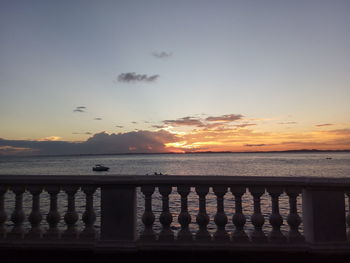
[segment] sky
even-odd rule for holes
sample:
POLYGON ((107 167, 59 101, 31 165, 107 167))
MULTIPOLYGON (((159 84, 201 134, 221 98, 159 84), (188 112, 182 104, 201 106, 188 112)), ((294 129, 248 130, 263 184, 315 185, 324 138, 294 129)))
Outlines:
POLYGON ((0 7, 0 155, 27 154, 75 154, 147 152, 246 151, 266 151, 304 149, 350 149, 350 0, 306 0, 284 1, 279 0, 215 1, 186 0, 168 1, 104 1, 1 0, 0 7))

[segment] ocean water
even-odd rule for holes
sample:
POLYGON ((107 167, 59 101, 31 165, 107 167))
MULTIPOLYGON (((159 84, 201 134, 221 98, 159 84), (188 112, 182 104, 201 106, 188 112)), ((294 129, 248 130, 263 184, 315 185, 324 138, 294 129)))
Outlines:
POLYGON ((159 154, 137 155, 82 156, 48 157, 0 157, 0 174, 21 175, 29 174, 36 175, 92 175, 105 174, 138 175, 152 174, 155 172, 171 175, 219 175, 242 176, 289 176, 350 177, 350 153, 229 153, 219 153, 217 154, 159 154), (109 172, 92 172, 92 166, 101 163, 111 168, 109 172))
MULTIPOLYGON (((195 175, 200 176, 211 175, 244 176, 280 176, 343 177, 350 177, 350 153, 237 153, 231 154, 221 153, 219 154, 167 154, 96 156, 18 157, 0 157, 0 175, 67 175, 97 175, 101 174, 140 175, 151 174, 155 172, 170 175, 195 175), (93 172, 91 168, 99 162, 111 168, 109 172, 93 172)), ((172 226, 175 232, 181 227, 176 220, 181 208, 180 198, 174 187, 170 198, 170 209, 174 218, 172 226)), ((207 197, 207 212, 211 218, 208 228, 211 232, 215 232, 216 227, 213 219, 216 212, 216 198, 211 189, 207 197)), ((198 196, 192 191, 188 198, 188 204, 193 223, 189 226, 194 233, 199 228, 195 223, 195 217, 198 212, 198 196)), ((249 219, 253 212, 253 201, 251 195, 247 192, 243 197, 243 211, 247 218, 246 228, 249 232, 253 228, 249 219)), ((266 192, 261 199, 262 212, 265 217, 264 231, 268 232, 272 229, 268 222, 268 218, 271 212, 271 201, 269 196, 266 192)), ((225 211, 229 220, 227 227, 228 232, 235 229, 232 223, 232 216, 234 212, 234 197, 228 192, 225 196, 225 211)), ((160 231, 159 216, 161 212, 161 197, 157 189, 153 196, 153 210, 156 216, 155 230, 160 231)), ((144 207, 143 197, 138 188, 137 212, 138 218, 138 231, 142 230, 141 218, 144 207)), ((10 190, 5 197, 5 209, 9 219, 14 207, 14 195, 10 190)), ((81 218, 85 208, 85 195, 79 191, 76 196, 76 208, 81 218)), ((284 194, 280 198, 280 214, 286 219, 289 212, 288 197, 284 194)), ((100 191, 97 190, 94 197, 95 202, 94 206, 97 216, 95 227, 100 228, 100 191)), ((44 191, 41 196, 41 211, 44 216, 49 212, 49 195, 44 191)), ((65 193, 61 192, 59 196, 59 210, 62 216, 66 213, 67 203, 65 193)), ((23 206, 27 217, 31 210, 31 197, 30 193, 25 193, 23 206)), ((298 197, 298 214, 302 214, 301 197, 298 197)), ((7 228, 12 228, 13 223, 8 219, 6 223, 7 228)), ((285 220, 282 229, 284 232, 289 231, 285 220)), ((77 224, 79 228, 83 228, 83 223, 80 219, 77 224)), ((47 223, 43 219, 42 225, 46 229, 47 223)), ((59 227, 65 228, 62 219, 59 227)), ((27 220, 24 225, 29 228, 27 220)))

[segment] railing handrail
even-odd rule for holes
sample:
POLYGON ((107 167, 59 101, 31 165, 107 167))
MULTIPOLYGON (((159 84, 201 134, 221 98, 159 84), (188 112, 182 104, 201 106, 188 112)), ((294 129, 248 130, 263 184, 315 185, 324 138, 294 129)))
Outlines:
POLYGON ((232 185, 261 186, 289 186, 312 187, 325 187, 346 188, 350 188, 350 177, 305 177, 265 176, 230 176, 196 175, 0 175, 0 184, 4 185, 8 184, 33 185, 37 184, 42 185, 63 185, 68 184, 91 185, 95 185, 99 186, 106 185, 132 185, 136 186, 149 185, 224 185, 228 186, 232 185))

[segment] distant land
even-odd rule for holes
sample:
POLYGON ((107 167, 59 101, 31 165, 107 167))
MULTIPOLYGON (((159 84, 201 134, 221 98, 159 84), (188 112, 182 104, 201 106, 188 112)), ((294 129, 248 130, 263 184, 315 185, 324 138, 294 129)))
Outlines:
POLYGON ((17 155, 19 156, 13 155, 1 155, 0 153, 0 157, 51 157, 58 156, 56 157, 69 156, 102 156, 125 155, 141 155, 168 154, 180 154, 178 155, 185 154, 235 154, 264 153, 337 153, 350 152, 350 149, 344 150, 329 150, 307 149, 301 149, 299 150, 295 150, 273 151, 247 151, 243 152, 229 151, 211 151, 189 152, 180 153, 176 152, 170 152, 148 153, 119 153, 97 154, 83 154, 61 155, 17 155))
POLYGON ((304 153, 331 152, 350 152, 350 149, 346 150, 326 150, 308 149, 301 149, 299 150, 293 150, 275 151, 247 151, 243 152, 227 151, 210 151, 192 152, 185 152, 185 154, 189 154, 206 153, 304 153))

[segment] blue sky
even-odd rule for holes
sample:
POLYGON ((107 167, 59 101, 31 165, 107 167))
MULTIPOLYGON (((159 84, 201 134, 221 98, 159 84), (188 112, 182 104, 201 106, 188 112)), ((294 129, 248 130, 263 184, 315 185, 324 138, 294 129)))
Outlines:
MULTIPOLYGON (((350 2, 345 0, 323 1, 222 1, 0 1, 0 122, 0 138, 15 140, 38 140, 54 136, 66 141, 83 141, 96 133, 127 133, 136 129, 155 131, 154 125, 163 125, 165 120, 177 120, 185 117, 202 118, 232 114, 243 114, 242 123, 260 120, 253 129, 258 132, 285 132, 285 126, 278 123, 296 122, 288 128, 297 135, 314 131, 316 124, 332 124, 328 129, 349 129, 350 109, 348 103, 350 96, 350 2), (137 75, 158 76, 155 81, 137 81, 125 82, 117 80, 120 74, 133 72, 137 75), (160 58, 153 55, 164 52, 170 56, 160 58), (84 106, 84 112, 73 111, 80 106, 84 106)), ((189 127, 164 127, 172 133, 190 132, 189 127)))

